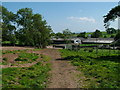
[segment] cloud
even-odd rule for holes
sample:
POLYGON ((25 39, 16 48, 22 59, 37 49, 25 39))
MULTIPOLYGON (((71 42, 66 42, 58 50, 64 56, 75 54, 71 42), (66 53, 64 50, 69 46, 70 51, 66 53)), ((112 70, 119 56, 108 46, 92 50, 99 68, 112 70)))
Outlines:
POLYGON ((76 17, 70 16, 72 17, 67 17, 67 19, 77 21, 79 22, 84 21, 95 23, 96 22, 94 18, 82 17, 76 17))

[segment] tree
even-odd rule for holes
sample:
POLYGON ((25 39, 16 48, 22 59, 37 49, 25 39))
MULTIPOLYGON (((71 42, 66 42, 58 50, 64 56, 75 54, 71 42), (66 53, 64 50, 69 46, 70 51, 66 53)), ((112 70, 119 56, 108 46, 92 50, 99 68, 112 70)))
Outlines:
POLYGON ((39 14, 33 14, 32 9, 30 8, 23 8, 18 10, 17 13, 18 14, 13 14, 13 13, 8 11, 7 9, 3 7, 3 18, 2 22, 3 34, 3 40, 11 41, 11 44, 15 45, 17 39, 19 41, 19 45, 35 46, 36 47, 40 48, 44 48, 50 43, 50 39, 52 30, 50 26, 47 24, 46 20, 43 20, 42 16, 39 14), (17 28, 16 26, 15 28, 16 25, 13 24, 17 24, 17 28))
POLYGON ((83 32, 81 33, 76 37, 81 37, 85 38, 86 32, 83 32))
POLYGON ((109 28, 105 31, 107 31, 107 34, 113 34, 117 32, 117 30, 113 28, 109 28))
POLYGON ((63 30, 64 39, 65 38, 70 38, 72 34, 72 32, 68 29, 67 29, 63 30))
MULTIPOLYGON (((120 17, 120 5, 119 5, 115 7, 110 10, 108 14, 104 16, 104 22, 106 26, 106 23, 110 22, 108 21, 113 21, 118 17, 120 17)), ((114 39, 116 40, 120 39, 120 33, 118 29, 118 32, 115 37, 114 39)))
POLYGON ((64 31, 63 29, 63 33, 64 41, 65 39, 66 43, 70 43, 70 41, 66 39, 70 39, 72 34, 72 33, 69 29, 65 29, 64 31))
POLYGON ((120 39, 120 32, 118 32, 115 37, 114 40, 116 40, 120 39))
POLYGON ((10 41, 11 43, 11 44, 15 45, 16 41, 16 37, 15 39, 14 35, 15 37, 15 33, 14 33, 16 29, 15 24, 14 26, 15 23, 16 15, 11 12, 8 11, 5 7, 1 6, 0 7, 1 9, 2 7, 2 13, 1 11, 2 15, 2 23, 1 21, 2 27, 2 41, 10 41))
POLYGON ((101 32, 98 30, 96 30, 96 31, 92 33, 91 37, 94 38, 98 38, 102 36, 102 32, 101 32))
POLYGON ((55 37, 58 38, 64 38, 64 35, 61 33, 59 32, 55 34, 55 37))
POLYGON ((104 16, 104 22, 106 27, 108 25, 109 26, 107 23, 111 22, 109 21, 113 21, 118 17, 120 17, 120 6, 115 6, 117 7, 112 8, 107 15, 104 16))
POLYGON ((19 34, 22 35, 18 38, 21 44, 22 43, 24 45, 32 45, 33 47, 34 43, 32 37, 34 36, 31 34, 32 30, 32 15, 33 17, 32 9, 30 8, 21 8, 23 9, 19 9, 17 12, 17 17, 16 21, 19 28, 18 32, 23 32, 19 34))

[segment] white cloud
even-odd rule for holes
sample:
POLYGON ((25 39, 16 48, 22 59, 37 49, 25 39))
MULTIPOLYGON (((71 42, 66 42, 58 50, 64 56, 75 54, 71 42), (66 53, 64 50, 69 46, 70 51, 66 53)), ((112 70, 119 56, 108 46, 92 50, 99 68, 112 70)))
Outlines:
POLYGON ((81 21, 85 21, 95 23, 96 22, 94 18, 82 17, 76 17, 70 16, 72 17, 67 17, 67 19, 76 21, 80 22, 81 21))

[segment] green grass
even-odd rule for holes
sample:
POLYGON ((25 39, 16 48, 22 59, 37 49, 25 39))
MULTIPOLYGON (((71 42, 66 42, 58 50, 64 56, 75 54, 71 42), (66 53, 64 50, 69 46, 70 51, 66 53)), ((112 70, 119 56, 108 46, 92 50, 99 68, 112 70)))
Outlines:
POLYGON ((42 50, 40 48, 37 48, 33 49, 33 51, 37 51, 42 50))
POLYGON ((39 56, 35 53, 20 53, 18 58, 21 59, 25 59, 35 61, 37 59, 38 59, 39 56))
POLYGON ((80 46, 95 46, 100 45, 102 44, 80 44, 80 46))
MULTIPOLYGON (((44 65, 40 62, 38 62, 38 63, 30 67, 20 68, 6 68, 2 70, 2 83, 3 89, 10 88, 46 88, 47 86, 48 77, 49 77, 48 71, 50 71, 50 64, 48 63, 44 64, 44 65)), ((48 61, 49 58, 48 57, 44 57, 43 59, 44 61, 48 61)))
POLYGON ((97 55, 95 50, 94 50, 91 52, 88 51, 90 50, 86 50, 82 49, 79 51, 62 50, 60 50, 62 55, 65 59, 70 60, 73 65, 78 66, 78 70, 82 71, 87 78, 91 78, 89 80, 90 84, 88 88, 120 88, 120 72, 119 74, 120 68, 120 51, 116 50, 117 51, 111 50, 109 53, 109 50, 100 50, 99 48, 98 53, 97 55))

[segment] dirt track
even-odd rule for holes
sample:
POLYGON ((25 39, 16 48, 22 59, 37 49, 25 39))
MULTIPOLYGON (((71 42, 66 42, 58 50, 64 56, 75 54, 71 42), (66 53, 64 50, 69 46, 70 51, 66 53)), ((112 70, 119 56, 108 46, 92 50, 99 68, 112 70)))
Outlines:
POLYGON ((45 50, 41 50, 41 52, 42 54, 50 56, 52 58, 51 62, 52 66, 52 70, 50 72, 51 76, 52 75, 50 79, 49 80, 48 88, 76 88, 80 87, 80 84, 78 83, 79 79, 77 77, 78 73, 79 74, 81 73, 75 69, 77 68, 73 66, 69 63, 70 62, 66 60, 62 60, 60 54, 61 53, 57 50, 53 49, 43 49, 45 50))

